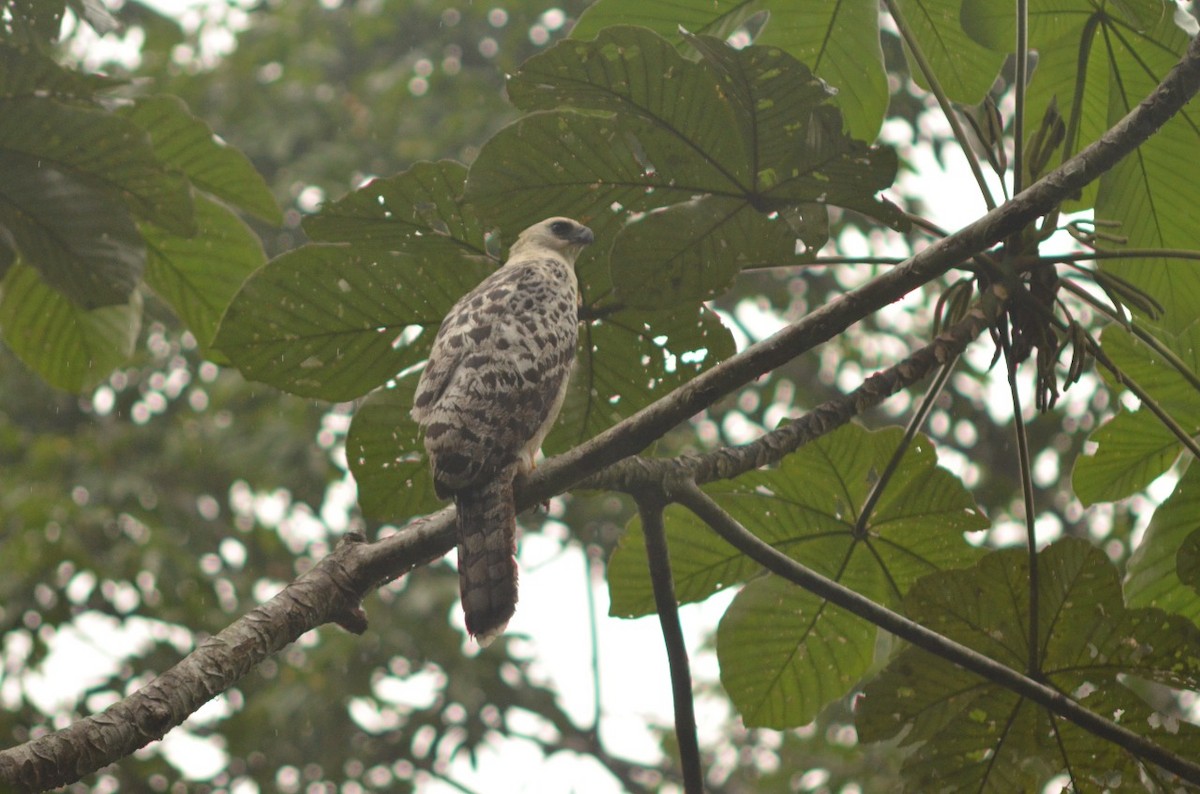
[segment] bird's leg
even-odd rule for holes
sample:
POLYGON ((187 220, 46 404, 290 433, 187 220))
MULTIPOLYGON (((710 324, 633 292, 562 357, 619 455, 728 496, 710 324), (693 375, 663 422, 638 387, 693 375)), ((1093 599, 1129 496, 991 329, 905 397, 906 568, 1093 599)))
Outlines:
MULTIPOLYGON (((526 453, 526 458, 522 460, 518 467, 520 476, 523 478, 528 477, 537 467, 535 458, 538 450, 531 450, 526 453)), ((550 502, 548 499, 540 503, 541 508, 547 512, 549 508, 550 502)))

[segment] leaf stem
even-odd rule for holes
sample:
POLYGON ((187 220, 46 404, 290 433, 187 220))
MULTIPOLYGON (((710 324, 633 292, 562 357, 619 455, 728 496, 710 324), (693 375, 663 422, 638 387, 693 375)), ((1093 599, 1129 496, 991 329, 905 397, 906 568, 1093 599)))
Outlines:
POLYGON ((1088 252, 1079 252, 1039 257, 1041 262, 1050 264, 1057 263, 1065 264, 1083 261, 1118 259, 1157 258, 1191 260, 1200 260, 1200 251, 1177 249, 1129 249, 1124 248, 1111 250, 1095 250, 1088 252))
POLYGON ((919 429, 923 425, 947 382, 958 360, 957 355, 940 367, 939 371, 927 390, 917 411, 907 425, 904 436, 889 460, 885 468, 871 488, 861 510, 853 531, 854 536, 860 538, 864 536, 869 519, 895 471, 919 429))
POLYGON ((1156 416, 1193 456, 1200 458, 1200 446, 1188 431, 1184 428, 1155 400, 1149 394, 1143 387, 1127 375, 1112 361, 1090 335, 1086 337, 1089 351, 1096 359, 1112 373, 1117 382, 1129 389, 1141 402, 1143 406, 1156 416))
POLYGON ((1072 157, 1077 146, 1083 113, 1082 104, 1087 81, 1087 68, 1091 45, 1097 28, 1103 18, 1103 14, 1092 14, 1086 21, 1082 30, 1075 74, 1077 76, 1067 131, 1064 141, 1062 159, 1064 163, 1072 157))
POLYGON ((1037 542, 1035 522, 1035 504, 1028 439, 1017 382, 1018 363, 1013 357, 1011 345, 1005 336, 1001 336, 1006 363, 1008 382, 1014 414, 1014 432, 1016 437, 1020 477, 1025 516, 1028 560, 1028 621, 1027 675, 1040 681, 1040 657, 1039 596, 1040 590, 1037 542))
POLYGON ((1023 189, 1025 180, 1024 169, 1024 153, 1026 102, 1026 87, 1028 79, 1028 0, 1016 0, 1016 39, 1015 90, 1013 180, 1013 195, 1019 194, 1023 189))
POLYGON ((906 44, 950 126, 977 183, 986 206, 989 212, 997 207, 987 184, 977 156, 970 144, 961 122, 948 96, 945 92, 899 6, 898 0, 884 0, 884 4, 893 19, 902 38, 906 44))

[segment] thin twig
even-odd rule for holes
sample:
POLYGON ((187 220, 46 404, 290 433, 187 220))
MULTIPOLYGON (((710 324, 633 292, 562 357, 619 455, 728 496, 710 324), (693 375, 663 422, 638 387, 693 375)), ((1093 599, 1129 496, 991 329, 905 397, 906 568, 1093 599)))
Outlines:
POLYGON ((597 565, 597 560, 590 552, 594 547, 588 546, 585 550, 584 558, 589 630, 589 639, 591 647, 591 656, 590 660, 594 706, 590 731, 598 736, 602 715, 602 681, 600 673, 600 656, 597 607, 594 591, 595 583, 594 575, 597 565))
POLYGON ((1044 255, 1040 257, 1040 262, 1051 264, 1098 260, 1155 258, 1189 260, 1200 260, 1200 251, 1179 249, 1129 248, 1106 250, 1097 250, 1050 255, 1044 255))
POLYGON ((674 499, 694 513, 726 541, 773 573, 911 643, 1038 704, 1084 729, 1178 775, 1189 782, 1200 784, 1200 764, 1172 753, 1144 737, 1092 712, 1061 692, 902 616, 815 572, 773 548, 739 524, 693 482, 684 481, 677 484, 671 493, 674 499))
POLYGON ((1128 323, 1112 308, 1094 300, 1093 296, 1071 281, 1065 279, 1061 281, 1061 286, 1087 302, 1089 306, 1103 313, 1120 324, 1150 348, 1167 363, 1196 391, 1200 393, 1200 375, 1195 371, 1172 350, 1164 345, 1158 338, 1136 323, 1128 323))
POLYGON ((924 423, 958 362, 958 355, 941 366, 933 382, 927 390, 917 410, 906 427, 905 434, 880 475, 872 485, 855 524, 853 532, 855 537, 864 537, 867 525, 874 510, 917 432, 924 423))
POLYGON ((654 598, 668 658, 674 705, 676 733, 686 794, 702 794, 704 786, 701 757, 699 750, 689 661, 680 623, 663 519, 663 510, 666 503, 660 494, 643 492, 635 496, 642 525, 654 598))

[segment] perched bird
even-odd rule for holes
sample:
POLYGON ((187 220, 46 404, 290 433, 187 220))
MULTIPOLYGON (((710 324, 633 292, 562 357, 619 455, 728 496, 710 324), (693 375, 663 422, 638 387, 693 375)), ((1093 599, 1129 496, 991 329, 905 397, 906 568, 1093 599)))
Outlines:
POLYGON ((534 467, 534 458, 562 407, 578 338, 578 285, 573 263, 582 248, 593 241, 592 230, 569 218, 553 217, 529 227, 516 238, 505 264, 463 297, 450 309, 439 330, 415 393, 412 415, 424 430, 424 445, 431 463, 435 490, 440 499, 453 497, 457 512, 460 588, 467 629, 483 647, 503 633, 517 602, 516 528, 513 480, 534 467))

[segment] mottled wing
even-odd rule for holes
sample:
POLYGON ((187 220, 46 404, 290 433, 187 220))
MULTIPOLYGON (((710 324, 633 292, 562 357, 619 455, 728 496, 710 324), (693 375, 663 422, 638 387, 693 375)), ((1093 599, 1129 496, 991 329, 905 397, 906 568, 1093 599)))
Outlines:
POLYGON ((577 316, 573 289, 548 277, 547 269, 568 267, 555 260, 510 264, 490 276, 460 302, 443 322, 415 397, 413 415, 425 428, 425 442, 434 470, 435 486, 442 497, 471 486, 517 463, 523 449, 551 418, 570 370, 577 338, 577 316))

